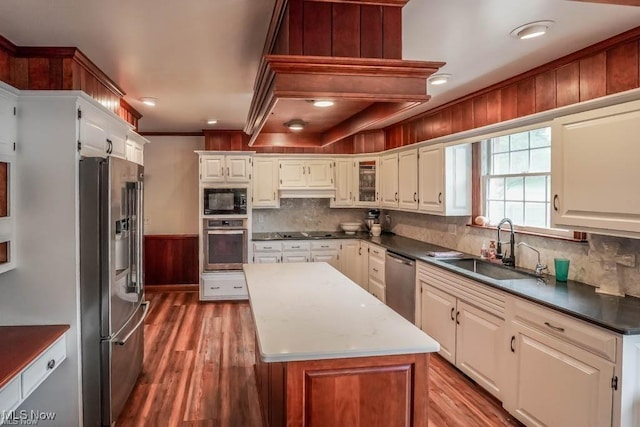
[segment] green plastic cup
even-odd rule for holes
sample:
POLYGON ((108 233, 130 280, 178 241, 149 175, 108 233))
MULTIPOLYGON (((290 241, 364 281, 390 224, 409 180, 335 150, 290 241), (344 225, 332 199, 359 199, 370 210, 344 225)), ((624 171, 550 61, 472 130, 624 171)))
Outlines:
POLYGON ((554 258, 555 267, 555 271, 556 281, 565 282, 567 281, 570 262, 570 260, 565 258, 554 258))

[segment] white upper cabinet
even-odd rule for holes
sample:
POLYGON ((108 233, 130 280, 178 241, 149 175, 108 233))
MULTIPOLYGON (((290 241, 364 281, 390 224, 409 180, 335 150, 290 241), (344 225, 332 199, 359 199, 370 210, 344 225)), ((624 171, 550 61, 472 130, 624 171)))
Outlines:
POLYGON ((398 208, 398 154, 396 153, 381 156, 381 169, 380 188, 381 206, 384 207, 398 208))
POLYGON ((640 101, 635 101, 558 118, 552 124, 551 174, 552 178, 552 227, 569 228, 605 234, 640 238, 640 194, 634 188, 640 181, 640 109, 640 101))
POLYGON ((13 155, 14 151, 14 143, 16 143, 17 123, 17 98, 14 94, 0 90, 0 154, 9 154, 13 155))
POLYGON ((335 196, 330 202, 331 207, 349 207, 354 205, 354 199, 355 199, 352 179, 353 177, 354 161, 349 158, 339 158, 335 160, 335 165, 334 169, 335 173, 335 196))
POLYGON ((418 209, 418 149, 403 151, 398 154, 398 207, 402 209, 418 209))
POLYGON ((144 147, 149 141, 133 131, 129 131, 127 135, 126 146, 126 159, 141 165, 145 164, 144 163, 144 158, 143 154, 144 150, 144 147))
POLYGON ((365 207, 375 207, 379 206, 379 157, 365 156, 367 157, 356 157, 354 160, 354 205, 365 207))
POLYGON ((333 160, 329 159, 284 159, 279 162, 280 189, 334 189, 333 174, 333 160))
POLYGON ((253 208, 279 208, 278 185, 278 159, 270 157, 254 157, 253 162, 252 197, 252 202, 253 208))
POLYGON ((200 180, 204 182, 233 183, 249 183, 251 176, 251 157, 249 154, 243 155, 226 155, 218 154, 214 155, 204 154, 200 156, 200 180))
POLYGON ((471 144, 463 144, 445 147, 441 144, 419 148, 419 210, 426 213, 450 216, 462 216, 471 214, 471 144))
POLYGON ((86 157, 103 157, 112 156, 122 158, 126 158, 126 144, 127 134, 130 130, 131 126, 123 120, 117 117, 112 116, 106 113, 89 101, 83 98, 78 98, 78 105, 79 134, 80 154, 86 157))

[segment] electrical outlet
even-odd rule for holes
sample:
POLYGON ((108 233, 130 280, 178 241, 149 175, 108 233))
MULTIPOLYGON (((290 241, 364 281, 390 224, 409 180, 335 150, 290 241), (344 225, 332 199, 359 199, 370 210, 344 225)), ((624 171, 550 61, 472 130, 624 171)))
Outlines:
POLYGON ((144 220, 144 225, 150 225, 151 221, 150 222, 150 217, 145 217, 144 220))
POLYGON ((448 233, 454 235, 458 234, 457 233, 457 228, 455 224, 448 224, 448 233))

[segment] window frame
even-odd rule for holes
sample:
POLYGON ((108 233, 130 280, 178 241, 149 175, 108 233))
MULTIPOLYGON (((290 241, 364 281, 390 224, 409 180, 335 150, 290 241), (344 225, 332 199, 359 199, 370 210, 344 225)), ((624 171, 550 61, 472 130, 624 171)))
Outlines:
MULTIPOLYGON (((472 222, 478 216, 485 216, 488 175, 483 174, 484 171, 482 145, 484 141, 500 137, 529 131, 547 127, 551 127, 551 121, 543 121, 534 124, 512 128, 496 132, 489 133, 475 137, 473 142, 472 157, 473 166, 472 177, 473 181, 472 204, 472 222)), ((517 225, 514 224, 514 231, 534 235, 538 235, 548 237, 556 237, 562 239, 577 240, 582 241, 586 239, 586 234, 563 229, 517 225)), ((552 169, 551 167, 548 176, 552 179, 552 169)), ((549 210, 550 225, 551 221, 552 212, 549 210)), ((487 228, 494 228, 496 225, 491 225, 487 228)), ((551 139, 550 144, 552 150, 553 142, 551 139)), ((543 175, 548 175, 544 171, 543 175)))

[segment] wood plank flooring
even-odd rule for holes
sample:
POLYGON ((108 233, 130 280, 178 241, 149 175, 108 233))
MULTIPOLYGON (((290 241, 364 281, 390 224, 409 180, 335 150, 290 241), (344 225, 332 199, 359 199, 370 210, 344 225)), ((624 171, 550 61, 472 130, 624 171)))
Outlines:
MULTIPOLYGON (((254 358, 254 328, 248 303, 200 303, 196 292, 150 292, 146 295, 152 304, 145 325, 145 354, 143 371, 118 421, 117 426, 204 426, 227 427, 262 427, 253 368, 254 358)), ((501 408, 501 404, 437 355, 431 359, 429 427, 460 426, 517 426, 521 425, 501 408)))

